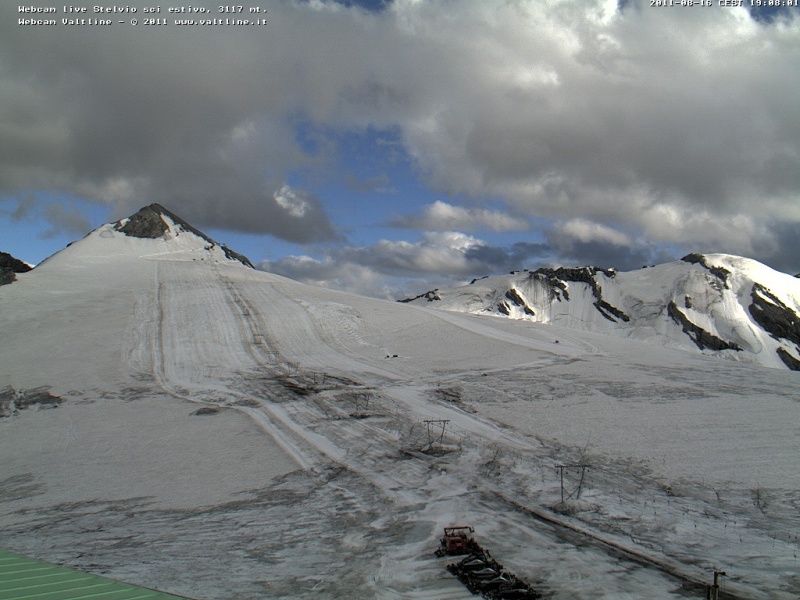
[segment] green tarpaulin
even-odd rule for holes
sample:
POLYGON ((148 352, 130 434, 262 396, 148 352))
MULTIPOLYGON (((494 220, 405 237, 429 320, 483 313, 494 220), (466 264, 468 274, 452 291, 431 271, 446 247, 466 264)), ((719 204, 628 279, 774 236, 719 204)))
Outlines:
POLYGON ((84 599, 101 600, 176 600, 180 597, 114 581, 103 577, 83 573, 67 568, 28 558, 0 550, 0 600, 80 600, 84 599))

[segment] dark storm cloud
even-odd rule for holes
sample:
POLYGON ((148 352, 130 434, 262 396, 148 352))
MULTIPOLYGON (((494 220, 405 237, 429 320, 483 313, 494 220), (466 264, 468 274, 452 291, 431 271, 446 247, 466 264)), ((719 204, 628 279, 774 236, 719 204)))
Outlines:
POLYGON ((634 270, 646 266, 670 261, 679 258, 663 251, 645 247, 628 247, 615 245, 607 242, 597 241, 582 242, 578 241, 561 250, 558 255, 563 264, 575 266, 594 266, 602 268, 612 268, 624 271, 634 270))
POLYGON ((762 261, 777 270, 794 275, 800 274, 800 264, 797 259, 800 255, 800 223, 773 223, 769 228, 769 234, 765 235, 761 247, 757 247, 757 253, 763 256, 762 261))
POLYGON ((476 261, 484 265, 487 274, 520 269, 552 256, 552 248, 549 244, 518 242, 506 247, 485 245, 471 248, 465 252, 468 260, 476 261))
POLYGON ((261 38, 246 30, 219 32, 173 27, 168 31, 120 26, 111 31, 96 27, 22 27, 8 19, 2 21, 0 64, 0 113, 4 126, 0 132, 0 190, 10 195, 26 189, 52 189, 115 205, 115 217, 125 216, 145 204, 158 201, 202 226, 213 226, 248 232, 266 232, 291 241, 304 242, 336 239, 337 233, 320 202, 309 195, 303 215, 291 214, 274 199, 289 168, 301 168, 310 160, 297 145, 289 118, 292 94, 280 85, 281 75, 288 73, 261 38))
POLYGON ((646 265, 674 260, 676 257, 669 253, 646 246, 626 246, 603 240, 595 240, 583 241, 550 234, 546 243, 516 243, 509 246, 479 246, 469 249, 466 253, 467 260, 485 265, 485 274, 493 274, 526 268, 534 269, 544 266, 596 266, 604 268, 614 268, 624 271, 636 269, 646 265))
MULTIPOLYGON (((396 0, 391 3, 270 2, 268 27, 22 27, 12 18, 0 19, 0 194, 14 196, 30 190, 56 190, 114 206, 117 218, 155 200, 202 226, 266 233, 297 242, 333 240, 338 231, 325 212, 328 199, 306 196, 303 213, 275 198, 293 173, 329 168, 336 149, 305 147, 295 125, 300 121, 333 133, 391 130, 422 176, 437 191, 470 197, 472 211, 464 221, 485 228, 498 217, 473 206, 504 201, 515 218, 614 223, 655 244, 706 247, 753 255, 771 223, 798 222, 800 130, 795 99, 800 85, 800 18, 759 22, 744 8, 696 10, 654 10, 641 0, 618 3, 597 0, 464 2, 396 0)), ((648 246, 610 238, 579 241, 628 249, 648 246)), ((414 263, 397 244, 395 263, 433 269, 436 261, 414 263)), ((425 227, 435 220, 405 220, 407 226, 425 227)))

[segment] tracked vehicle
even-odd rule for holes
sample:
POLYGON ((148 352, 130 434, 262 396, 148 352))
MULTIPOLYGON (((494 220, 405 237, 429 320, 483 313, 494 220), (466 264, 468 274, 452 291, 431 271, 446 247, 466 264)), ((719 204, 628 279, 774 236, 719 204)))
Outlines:
POLYGON ((444 535, 440 540, 440 546, 435 552, 436 557, 467 555, 458 562, 447 565, 447 570, 456 577, 475 595, 480 595, 489 600, 537 600, 543 596, 535 591, 530 585, 505 569, 502 565, 492 558, 488 551, 480 546, 471 535, 475 529, 470 526, 453 526, 444 528, 444 535))

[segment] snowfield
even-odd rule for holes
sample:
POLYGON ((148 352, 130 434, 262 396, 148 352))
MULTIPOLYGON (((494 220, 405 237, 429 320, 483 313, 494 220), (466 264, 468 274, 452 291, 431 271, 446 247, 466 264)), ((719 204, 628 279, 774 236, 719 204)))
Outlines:
POLYGON ((433 554, 444 526, 471 524, 479 541, 500 562, 552 599, 703 598, 714 569, 727 572, 722 589, 737 598, 787 599, 800 597, 800 386, 799 373, 709 357, 696 352, 561 326, 450 312, 377 300, 308 286, 243 266, 205 239, 172 224, 165 238, 132 239, 107 224, 0 290, 0 403, 7 408, 0 422, 0 548, 197 599, 306 598, 371 598, 464 599, 473 597, 433 554), (557 465, 589 465, 566 469, 563 491, 557 465))
POLYGON ((800 279, 776 271, 754 260, 725 254, 689 254, 681 260, 627 272, 591 267, 528 270, 477 279, 464 286, 449 290, 434 290, 402 302, 446 310, 566 326, 572 329, 652 342, 674 348, 698 351, 721 358, 771 367, 800 370, 800 279))

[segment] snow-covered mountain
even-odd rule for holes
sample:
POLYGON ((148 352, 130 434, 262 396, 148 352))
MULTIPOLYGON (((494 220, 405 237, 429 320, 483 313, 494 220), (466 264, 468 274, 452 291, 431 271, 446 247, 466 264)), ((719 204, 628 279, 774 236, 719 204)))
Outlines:
POLYGON ((496 315, 542 323, 559 324, 573 329, 598 332, 682 347, 690 347, 742 361, 800 370, 800 279, 776 271, 754 260, 725 254, 691 254, 678 261, 627 272, 592 267, 572 268, 545 268, 477 279, 465 286, 450 290, 433 290, 402 302, 431 306, 451 311, 496 315))
POLYGON ((110 257, 152 257, 168 253, 170 260, 234 261, 254 269, 251 262, 244 256, 217 242, 159 204, 155 203, 141 209, 131 216, 114 223, 106 224, 89 233, 84 239, 70 245, 64 250, 47 259, 42 264, 55 262, 60 265, 73 261, 97 259, 105 260, 110 257))
MULTIPOLYGON (((797 572, 800 491, 797 374, 608 334, 583 330, 552 317, 548 324, 437 310, 312 287, 256 269, 162 207, 153 204, 128 219, 102 226, 0 289, 0 548, 201 600, 248 598, 400 598, 462 600, 474 597, 445 567, 453 559, 434 557, 444 525, 469 525, 495 558, 552 600, 608 598, 697 599, 720 569, 728 599, 789 600, 800 594, 797 572)), ((742 345, 756 335, 710 327, 700 316, 716 297, 733 303, 727 289, 763 297, 764 313, 791 304, 784 288, 760 276, 754 278, 767 292, 739 283, 742 272, 706 256, 707 264, 683 263, 688 282, 673 300, 680 313, 720 339, 742 345), (700 293, 706 274, 717 281, 719 295, 700 293)), ((627 274, 591 274, 603 293, 554 273, 554 310, 584 298, 583 318, 617 327, 624 313, 631 321, 643 315, 616 286, 627 274)), ((527 295, 523 302, 537 315, 542 308, 527 295)), ((658 268, 644 273, 658 281, 658 268)))

